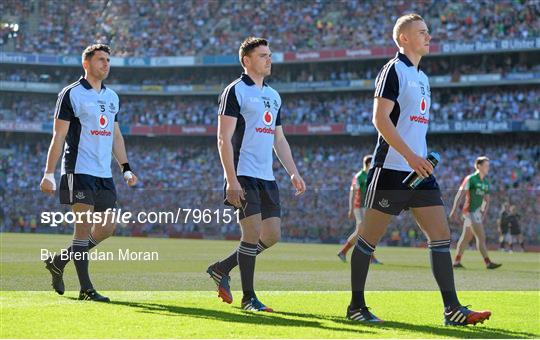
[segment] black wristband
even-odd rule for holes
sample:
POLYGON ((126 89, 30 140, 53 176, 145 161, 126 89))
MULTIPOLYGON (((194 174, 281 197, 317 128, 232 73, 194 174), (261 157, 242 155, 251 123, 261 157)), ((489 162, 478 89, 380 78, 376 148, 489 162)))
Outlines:
POLYGON ((131 169, 129 165, 129 163, 124 163, 121 165, 122 169, 122 173, 124 173, 128 171, 131 171, 131 169))

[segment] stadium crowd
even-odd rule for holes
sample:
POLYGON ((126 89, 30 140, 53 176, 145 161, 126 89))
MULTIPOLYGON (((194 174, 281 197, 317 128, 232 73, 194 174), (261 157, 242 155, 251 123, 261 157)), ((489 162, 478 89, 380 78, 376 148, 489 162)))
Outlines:
MULTIPOLYGON (((215 0, 157 0, 142 2, 136 0, 54 1, 0 1, 1 19, 20 25, 16 35, 12 28, 0 27, 0 47, 6 51, 61 55, 79 55, 90 40, 110 43, 116 56, 236 55, 240 41, 249 35, 269 37, 274 52, 300 51, 345 48, 350 49, 392 45, 391 30, 397 15, 410 11, 422 13, 429 24, 435 43, 486 41, 540 36, 540 2, 533 0, 491 2, 486 0, 474 1, 429 0, 410 4, 397 0, 383 2, 346 0, 293 1, 265 0, 260 2, 215 0)), ((361 165, 362 155, 372 152, 375 139, 366 137, 338 142, 327 136, 322 139, 291 142, 293 152, 309 190, 303 197, 295 197, 283 168, 276 161, 274 166, 281 191, 285 240, 304 242, 338 242, 347 237, 354 225, 347 217, 348 191, 351 178, 361 165)), ((222 170, 214 143, 201 139, 196 143, 187 138, 151 140, 131 140, 127 144, 131 163, 141 182, 135 189, 127 188, 113 165, 120 207, 128 211, 174 211, 178 208, 196 208, 223 209, 222 170)), ((539 210, 540 149, 537 135, 453 136, 437 135, 429 146, 443 155, 443 161, 435 171, 448 208, 463 177, 471 172, 474 157, 483 154, 491 158, 492 201, 486 225, 488 240, 496 241, 496 223, 501 204, 508 200, 517 205, 521 215, 522 231, 530 243, 540 243, 537 217, 539 210)), ((49 143, 49 137, 30 135, 24 140, 5 133, 0 148, 0 231, 15 230, 70 233, 72 229, 67 225, 52 229, 39 221, 39 212, 60 209, 56 197, 48 197, 38 192, 39 178, 49 143)), ((540 91, 537 87, 521 85, 512 87, 432 88, 431 121, 509 120, 540 119, 540 91)), ((372 91, 282 94, 283 102, 282 117, 284 124, 371 124, 372 91)), ((134 125, 216 125, 217 96, 172 96, 162 97, 121 95, 120 123, 134 125)), ((505 74, 540 71, 536 51, 526 55, 520 53, 426 58, 421 67, 429 76, 444 75, 456 81, 463 75, 488 73, 505 74)), ((240 67, 210 68, 153 69, 134 72, 130 69, 113 69, 107 84, 158 85, 196 85, 222 87, 238 76, 240 67)), ((270 84, 373 79, 385 60, 275 65, 270 84)), ((238 237, 239 229, 235 223, 196 223, 192 220, 185 223, 119 225, 117 235, 176 237, 238 237)), ((1 92, 0 101, 0 121, 51 123, 56 95, 1 92)), ((58 83, 64 86, 79 77, 80 67, 55 68, 42 65, 22 68, 5 64, 0 71, 0 81, 58 83)), ((393 220, 382 244, 413 245, 424 240, 408 212, 393 220)), ((454 241, 459 237, 461 227, 452 222, 454 241)))
MULTIPOLYGON (((111 73, 105 83, 110 84, 147 85, 199 85, 223 87, 239 76, 242 68, 238 67, 221 67, 218 73, 213 67, 198 67, 194 69, 178 68, 154 68, 135 71, 131 69, 112 67, 111 73)), ((533 54, 526 60, 520 60, 519 54, 515 53, 499 57, 485 55, 470 61, 467 56, 449 58, 427 58, 422 61, 421 68, 428 76, 451 76, 452 81, 458 81, 461 75, 482 74, 496 74, 505 75, 511 73, 540 73, 540 64, 533 54)), ((282 83, 306 83, 324 81, 345 81, 366 79, 374 80, 378 72, 387 61, 385 58, 375 61, 358 61, 323 63, 304 63, 293 65, 286 65, 274 64, 272 74, 266 81, 271 84, 282 83)), ((0 70, 0 80, 23 82, 34 82, 67 84, 73 82, 81 75, 82 71, 80 67, 33 67, 25 68, 13 67, 0 70)))
MULTIPOLYGON (((497 136, 436 136, 429 144, 431 150, 440 151, 444 159, 435 172, 442 189, 447 208, 449 208, 463 177, 472 172, 474 157, 486 154, 491 160, 492 199, 486 224, 488 238, 492 243, 497 238, 497 220, 502 202, 509 200, 517 205, 521 218, 522 230, 528 241, 536 244, 540 241, 538 225, 540 177, 540 149, 537 137, 497 136)), ((352 221, 347 219, 348 190, 352 176, 360 166, 363 155, 373 151, 374 137, 358 139, 353 143, 337 143, 330 140, 320 146, 290 141, 300 171, 309 188, 304 196, 296 198, 284 170, 276 160, 274 167, 281 194, 284 221, 283 238, 290 241, 309 242, 339 242, 352 230, 352 221)), ((223 186, 222 171, 215 145, 208 142, 179 141, 134 143, 128 139, 127 146, 131 164, 141 181, 134 190, 129 188, 123 183, 115 163, 113 171, 119 196, 119 207, 126 211, 175 211, 179 208, 222 210, 223 186)), ((44 136, 31 141, 18 141, 5 138, 2 143, 0 167, 2 230, 34 229, 43 232, 70 232, 70 226, 62 226, 63 229, 52 229, 40 223, 39 212, 46 210, 60 211, 56 197, 48 197, 38 192, 39 176, 35 176, 44 165, 49 141, 44 136)), ((214 218, 212 224, 196 223, 189 219, 187 223, 141 224, 119 226, 117 234, 138 236, 239 237, 236 223, 216 223, 214 218)), ((387 244, 417 244, 424 240, 408 212, 394 219, 383 242, 387 244)), ((459 225, 452 223, 453 239, 457 239, 461 230, 459 225)))
POLYGON ((535 0, 490 2, 486 0, 476 1, 429 1, 405 3, 397 0, 384 2, 347 0, 294 1, 268 0, 255 3, 249 1, 203 0, 191 0, 179 2, 171 0, 157 0, 142 3, 135 0, 122 0, 114 1, 98 0, 90 2, 79 0, 64 2, 22 0, 18 1, 4 1, 0 3, 0 12, 21 24, 20 32, 14 39, 14 50, 19 52, 78 55, 88 42, 87 32, 90 32, 92 40, 110 43, 120 56, 224 55, 236 53, 239 42, 249 35, 273 37, 272 41, 275 51, 292 51, 337 48, 367 48, 383 45, 391 45, 391 33, 394 20, 402 13, 416 11, 423 14, 429 24, 435 41, 474 41, 534 37, 540 35, 540 3, 535 0), (217 18, 211 26, 209 18, 217 18), (32 26, 31 20, 38 22, 32 26))
MULTIPOLYGON (((458 89, 432 89, 431 121, 441 122, 452 121, 462 121, 479 119, 509 120, 540 119, 540 90, 536 87, 526 87, 501 87, 458 89)), ((121 96, 121 111, 118 118, 122 124, 139 125, 216 125, 217 96, 196 97, 192 96, 152 97, 138 96, 121 96)), ((283 103, 282 116, 284 124, 301 124, 305 123, 318 124, 340 123, 349 124, 370 124, 372 113, 372 92, 351 93, 347 92, 340 94, 334 93, 298 94, 290 95, 282 94, 283 103)), ((56 99, 54 95, 39 95, 29 96, 22 94, 0 97, 0 120, 23 122, 51 122, 56 99)))

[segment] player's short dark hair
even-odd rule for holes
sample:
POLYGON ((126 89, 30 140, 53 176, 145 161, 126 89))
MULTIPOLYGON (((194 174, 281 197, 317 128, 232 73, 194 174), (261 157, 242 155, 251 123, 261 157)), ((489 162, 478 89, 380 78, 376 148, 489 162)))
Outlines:
POLYGON ((263 38, 255 37, 247 37, 241 44, 239 50, 239 59, 242 66, 244 66, 243 59, 244 56, 248 56, 254 49, 260 46, 269 46, 269 44, 267 40, 263 38))
POLYGON ((369 155, 364 156, 363 161, 363 163, 364 167, 368 167, 366 166, 371 163, 372 159, 372 155, 371 154, 369 155))
POLYGON ((489 158, 485 156, 481 156, 476 159, 474 164, 476 168, 484 163, 484 162, 489 161, 489 158))
POLYGON ((87 60, 91 58, 97 51, 103 51, 110 55, 111 54, 111 50, 110 46, 100 43, 96 43, 98 44, 93 44, 86 47, 82 53, 82 61, 87 60))

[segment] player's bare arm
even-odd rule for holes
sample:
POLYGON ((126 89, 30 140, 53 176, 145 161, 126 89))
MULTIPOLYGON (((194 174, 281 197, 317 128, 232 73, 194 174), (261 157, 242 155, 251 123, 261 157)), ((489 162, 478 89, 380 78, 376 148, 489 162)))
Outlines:
POLYGON ((350 219, 354 219, 353 205, 354 197, 354 192, 356 189, 356 185, 354 182, 351 186, 349 193, 349 203, 348 218, 350 219))
POLYGON ((454 199, 452 208, 449 216, 454 219, 457 217, 456 214, 457 211, 460 204, 462 200, 465 195, 465 190, 463 185, 461 185, 456 194, 454 199))
POLYGON ((290 147, 286 138, 284 134, 282 126, 276 126, 275 132, 274 147, 274 151, 281 163, 284 167, 289 175, 292 183, 296 190, 295 195, 300 195, 304 193, 306 189, 305 182, 299 174, 294 161, 290 147))
POLYGON ((56 187, 54 176, 55 169, 58 161, 63 151, 65 139, 69 129, 70 122, 62 119, 54 119, 53 135, 47 156, 47 160, 45 172, 40 184, 40 188, 43 193, 54 194, 56 187))
POLYGON ((433 166, 425 159, 415 154, 403 140, 391 120, 390 115, 395 104, 393 101, 382 97, 376 97, 374 101, 373 116, 372 122, 378 131, 383 137, 389 145, 399 152, 406 160, 410 167, 418 174, 423 177, 427 177, 433 172, 433 166))
POLYGON ((220 114, 218 117, 218 133, 217 131, 218 148, 221 161, 227 182, 226 195, 227 200, 236 207, 241 207, 241 199, 244 200, 244 194, 241 186, 237 179, 234 165, 233 148, 231 140, 235 130, 237 118, 220 114))
POLYGON ((117 162, 124 174, 124 178, 129 186, 133 186, 137 183, 138 179, 136 175, 128 169, 126 172, 123 165, 128 163, 127 153, 126 151, 124 139, 119 126, 119 122, 115 122, 114 132, 113 147, 113 154, 117 162))

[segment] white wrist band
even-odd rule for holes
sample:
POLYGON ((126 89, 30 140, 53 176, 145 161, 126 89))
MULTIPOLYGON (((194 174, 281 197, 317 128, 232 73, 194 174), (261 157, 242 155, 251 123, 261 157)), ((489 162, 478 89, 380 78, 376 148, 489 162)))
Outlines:
POLYGON ((56 184, 55 180, 54 173, 45 173, 43 178, 49 181, 53 184, 53 190, 56 190, 56 184))

